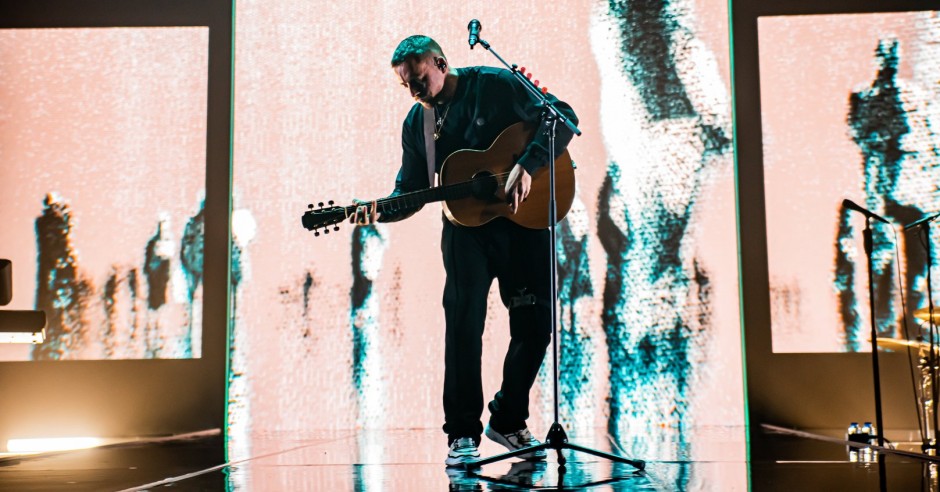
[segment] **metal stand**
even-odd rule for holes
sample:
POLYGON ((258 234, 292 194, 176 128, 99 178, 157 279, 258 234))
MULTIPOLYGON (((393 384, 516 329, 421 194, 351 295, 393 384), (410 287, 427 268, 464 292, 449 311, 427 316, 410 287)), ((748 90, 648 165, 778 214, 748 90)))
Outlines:
POLYGON ((877 437, 879 446, 884 448, 884 429, 882 417, 882 407, 880 381, 880 377, 876 321, 875 316, 875 305, 873 275, 873 238, 871 224, 872 217, 866 214, 866 227, 864 231, 864 247, 867 257, 868 273, 870 316, 872 352, 872 365, 873 371, 877 437))
MULTIPOLYGON (((891 222, 884 218, 864 208, 848 199, 843 199, 842 207, 862 213, 866 219, 866 227, 864 231, 864 247, 867 258, 868 282, 869 297, 872 353, 872 361, 876 418, 876 431, 879 446, 884 448, 884 429, 883 425, 878 346, 878 335, 876 326, 873 272, 873 237, 871 225, 871 220, 875 219, 891 226, 891 222)), ((879 455, 879 460, 883 459, 879 455)))
POLYGON ((549 203, 550 259, 550 284, 552 296, 551 310, 552 338, 554 419, 544 443, 508 452, 466 464, 464 468, 468 470, 499 461, 537 451, 551 449, 556 451, 559 465, 559 474, 562 481, 566 468, 566 459, 562 453, 563 448, 586 453, 613 461, 631 465, 641 472, 645 467, 645 462, 641 460, 633 460, 570 443, 564 429, 559 423, 558 333, 557 324, 557 280, 556 224, 557 218, 555 187, 555 142, 557 121, 561 121, 576 135, 581 135, 581 131, 550 102, 539 88, 517 70, 517 65, 510 65, 495 52, 486 41, 471 35, 471 49, 476 41, 503 63, 522 84, 528 90, 540 100, 539 105, 543 108, 545 120, 550 121, 551 128, 549 136, 549 179, 550 197, 549 203))
POLYGON ((936 323, 934 317, 934 309, 931 271, 933 265, 932 246, 930 234, 930 222, 936 219, 940 214, 935 215, 917 221, 905 227, 905 231, 916 227, 923 235, 927 259, 927 283, 929 335, 928 340, 929 345, 928 358, 928 371, 931 384, 932 436, 923 443, 922 448, 924 452, 938 449, 938 438, 937 434, 938 428, 937 401, 939 395, 938 388, 938 354, 936 344, 940 343, 938 336, 936 323))
MULTIPOLYGON (((882 417, 882 407, 878 350, 877 334, 875 314, 875 305, 873 275, 873 236, 871 226, 872 215, 866 214, 866 227, 864 231, 864 247, 867 256, 870 312, 872 365, 873 371, 876 420, 876 431, 879 447, 884 449, 884 429, 882 417)), ((879 482, 880 490, 887 491, 887 487, 885 456, 879 452, 877 458, 879 473, 879 482)))

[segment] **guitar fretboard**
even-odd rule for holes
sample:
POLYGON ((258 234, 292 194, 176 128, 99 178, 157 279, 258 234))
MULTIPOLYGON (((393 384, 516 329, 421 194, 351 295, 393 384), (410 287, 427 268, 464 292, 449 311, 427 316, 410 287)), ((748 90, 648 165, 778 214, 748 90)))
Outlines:
MULTIPOLYGON (((395 213, 399 211, 416 208, 428 203, 463 198, 470 196, 474 180, 410 192, 377 200, 375 205, 380 213, 395 213)), ((347 215, 352 215, 360 204, 345 207, 347 215)))

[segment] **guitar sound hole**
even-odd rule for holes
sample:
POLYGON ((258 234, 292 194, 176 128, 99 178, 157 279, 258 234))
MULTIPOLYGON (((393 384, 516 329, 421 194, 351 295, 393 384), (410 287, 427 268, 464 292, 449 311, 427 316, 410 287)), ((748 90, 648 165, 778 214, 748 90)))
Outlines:
POLYGON ((472 196, 478 199, 483 200, 495 199, 495 195, 498 185, 496 177, 490 171, 481 171, 473 176, 471 180, 471 192, 472 196))

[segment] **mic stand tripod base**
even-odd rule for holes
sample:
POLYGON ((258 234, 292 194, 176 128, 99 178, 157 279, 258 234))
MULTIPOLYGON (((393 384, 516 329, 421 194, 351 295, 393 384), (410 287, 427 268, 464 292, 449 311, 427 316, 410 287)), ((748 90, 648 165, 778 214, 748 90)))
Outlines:
POLYGON ((568 441, 567 434, 558 422, 552 424, 544 443, 538 445, 522 448, 465 464, 464 468, 469 471, 488 464, 542 450, 555 450, 557 454, 559 467, 559 473, 563 474, 566 470, 566 459, 562 453, 562 448, 586 453, 613 461, 631 465, 639 471, 645 470, 645 462, 641 460, 633 460, 570 443, 568 441))

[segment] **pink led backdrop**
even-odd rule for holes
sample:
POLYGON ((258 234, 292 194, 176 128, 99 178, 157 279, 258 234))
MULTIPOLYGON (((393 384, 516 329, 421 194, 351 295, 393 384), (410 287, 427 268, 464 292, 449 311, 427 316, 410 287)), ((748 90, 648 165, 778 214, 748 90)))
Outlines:
MULTIPOLYGON (((940 165, 936 156, 940 141, 936 128, 940 122, 940 21, 936 12, 913 13, 767 17, 759 20, 761 99, 773 343, 774 352, 849 352, 870 350, 870 324, 866 259, 862 239, 865 219, 860 214, 839 209, 845 197, 902 226, 940 209, 940 165)), ((927 305, 926 258, 919 240, 913 233, 894 235, 890 228, 876 222, 874 265, 877 325, 881 337, 903 338, 902 322, 907 321, 915 337, 919 323, 909 313, 927 305), (901 306, 901 286, 907 298, 907 312, 901 306)), ((935 229, 931 239, 936 257, 939 236, 935 229)), ((940 290, 934 281, 935 303, 940 290)))
MULTIPOLYGON (((622 437, 662 435, 644 443, 646 457, 676 458, 675 440, 693 439, 704 425, 743 425, 727 44, 727 3, 708 0, 625 6, 618 3, 579 1, 484 4, 356 1, 324 4, 285 1, 237 1, 235 74, 234 231, 237 255, 229 421, 234 457, 252 452, 252 436, 321 430, 439 428, 442 423, 443 271, 440 256, 440 207, 432 204, 407 221, 356 231, 346 223, 339 231, 317 237, 301 228, 300 217, 309 203, 383 197, 391 191, 401 158, 401 122, 413 102, 388 66, 393 48, 405 36, 423 32, 440 42, 452 66, 497 65, 496 59, 479 47, 468 50, 466 24, 475 17, 483 24, 482 37, 510 62, 522 62, 553 93, 577 110, 584 134, 568 147, 578 165, 578 199, 562 228, 567 266, 562 305, 563 339, 578 349, 564 357, 562 372, 581 378, 564 384, 563 421, 585 433, 609 431, 622 437), (629 38, 637 24, 665 43, 652 45, 629 38), (615 250, 608 240, 628 235, 630 250, 615 250), (354 279, 369 288, 364 299, 352 296, 354 279), (660 94, 657 79, 667 78, 676 90, 660 94)), ((493 295, 484 340, 484 390, 495 393, 508 338, 505 310, 493 295)), ((533 390, 532 429, 542 436, 551 420, 551 379, 543 373, 533 390)), ((382 446, 364 446, 362 462, 377 458, 382 446)))
POLYGON ((14 29, 0 30, 0 238, 0 257, 13 260, 14 297, 9 309, 45 309, 49 321, 47 342, 38 346, 0 344, 0 360, 180 358, 199 357, 201 350, 202 203, 205 185, 208 28, 14 29))

